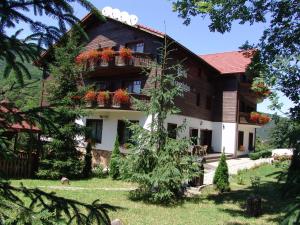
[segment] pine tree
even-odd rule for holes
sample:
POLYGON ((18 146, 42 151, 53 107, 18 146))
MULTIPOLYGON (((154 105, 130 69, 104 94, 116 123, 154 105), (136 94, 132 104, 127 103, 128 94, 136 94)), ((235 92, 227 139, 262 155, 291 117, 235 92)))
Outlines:
POLYGON ((213 180, 213 183, 220 192, 225 192, 230 190, 229 177, 228 168, 226 160, 226 157, 224 153, 222 153, 220 161, 216 170, 215 173, 213 180))
POLYGON ((75 120, 80 118, 83 114, 82 109, 72 99, 73 96, 78 96, 82 90, 78 86, 78 81, 80 78, 81 67, 76 64, 74 59, 79 53, 81 48, 78 45, 78 41, 79 36, 75 33, 72 33, 64 45, 55 49, 55 59, 53 63, 50 67, 50 73, 53 78, 47 89, 48 97, 48 101, 54 111, 48 114, 57 129, 49 132, 48 136, 51 138, 46 147, 46 151, 40 163, 39 171, 37 175, 42 178, 57 179, 66 176, 69 178, 79 178, 82 173, 83 165, 80 159, 80 153, 77 149, 78 143, 78 136, 83 136, 85 133, 85 128, 75 123, 75 120))
POLYGON ((110 176, 114 179, 118 179, 120 176, 120 168, 121 158, 120 151, 119 147, 120 147, 118 138, 118 134, 115 139, 114 148, 112 152, 109 167, 109 172, 110 176))
MULTIPOLYGON (((182 138, 174 139, 168 137, 168 132, 165 126, 165 121, 168 116, 181 112, 174 103, 175 99, 183 95, 183 88, 178 84, 183 78, 184 70, 180 63, 175 63, 170 54, 171 52, 176 51, 172 47, 172 43, 168 43, 166 38, 161 50, 161 54, 160 61, 155 64, 147 71, 156 70, 155 76, 149 72, 149 81, 156 87, 147 91, 146 94, 150 96, 150 101, 146 104, 143 102, 136 101, 136 107, 152 118, 151 123, 151 127, 145 129, 138 124, 132 124, 130 128, 132 132, 132 145, 129 149, 129 153, 122 165, 122 177, 126 178, 139 184, 138 189, 131 193, 131 197, 137 199, 142 199, 156 203, 163 203, 167 204, 172 202, 183 196, 184 191, 183 184, 197 174, 198 168, 197 164, 193 163, 193 158, 186 152, 191 143, 190 140, 182 138)), ((184 124, 176 128, 176 133, 185 130, 184 124)))
POLYGON ((84 160, 83 177, 85 178, 89 178, 91 176, 92 172, 92 142, 91 140, 87 140, 86 152, 85 155, 84 160))

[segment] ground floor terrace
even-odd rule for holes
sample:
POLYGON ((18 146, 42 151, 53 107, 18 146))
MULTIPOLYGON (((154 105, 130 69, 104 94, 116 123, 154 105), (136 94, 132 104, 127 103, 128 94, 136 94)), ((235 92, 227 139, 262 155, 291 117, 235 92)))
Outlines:
MULTIPOLYGON (((217 155, 223 151, 227 154, 233 157, 238 157, 247 154, 254 149, 255 138, 255 134, 257 126, 253 125, 233 123, 215 122, 179 115, 173 115, 166 119, 165 125, 169 133, 170 137, 174 138, 191 137, 194 145, 203 146, 208 146, 207 150, 207 154, 212 155, 217 155), (179 132, 174 132, 175 129, 185 123, 185 129, 179 132)), ((116 136, 118 136, 121 147, 121 152, 126 154, 126 146, 130 141, 131 132, 126 123, 127 121, 138 123, 146 129, 150 129, 151 121, 152 120, 151 116, 147 116, 142 112, 129 110, 109 109, 96 110, 98 109, 88 111, 88 116, 77 121, 76 122, 84 126, 90 127, 93 138, 96 142, 94 149, 94 163, 99 164, 97 163, 107 164, 109 159, 110 154, 114 146, 116 136)), ((84 143, 80 146, 84 148, 84 143)))

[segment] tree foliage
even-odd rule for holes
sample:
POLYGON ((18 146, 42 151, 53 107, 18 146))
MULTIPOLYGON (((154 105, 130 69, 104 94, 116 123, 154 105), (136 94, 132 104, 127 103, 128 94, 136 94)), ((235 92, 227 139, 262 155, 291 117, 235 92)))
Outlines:
POLYGON ((48 136, 50 139, 46 147, 39 169, 38 176, 44 178, 57 179, 66 176, 69 178, 77 178, 81 175, 83 167, 82 163, 79 159, 80 157, 80 153, 77 149, 79 136, 84 136, 85 132, 84 128, 76 123, 75 120, 80 118, 83 114, 79 104, 73 100, 72 96, 81 96, 83 89, 79 87, 78 82, 80 79, 81 67, 75 64, 75 58, 80 52, 81 48, 78 44, 79 37, 76 33, 72 33, 66 43, 60 47, 55 48, 54 60, 50 67, 51 80, 47 87, 48 102, 55 113, 47 114, 58 129, 54 132, 50 132, 48 136))
POLYGON ((285 0, 281 1, 265 0, 185 0, 173 0, 174 10, 178 12, 180 17, 184 19, 185 24, 191 23, 191 17, 198 15, 205 16, 209 16, 211 22, 209 26, 210 30, 214 32, 216 31, 221 33, 230 32, 233 22, 237 22, 241 24, 268 23, 258 44, 246 46, 256 49, 256 55, 254 56, 252 64, 248 68, 251 73, 263 78, 269 85, 282 92, 296 105, 290 110, 294 118, 300 118, 300 70, 299 65, 300 55, 299 51, 300 41, 300 4, 298 0, 285 0))
POLYGON ((227 167, 226 157, 224 153, 222 153, 220 160, 213 179, 213 183, 219 192, 220 190, 221 194, 223 192, 231 190, 230 189, 229 178, 228 165, 227 167))
MULTIPOLYGON (((183 196, 184 190, 184 183, 197 174, 199 168, 187 151, 191 143, 188 139, 181 138, 173 139, 168 137, 168 132, 165 126, 166 118, 174 114, 179 113, 179 109, 175 105, 174 101, 183 95, 182 86, 177 84, 183 79, 182 75, 183 69, 180 63, 174 63, 171 58, 171 52, 176 51, 172 47, 172 43, 168 43, 165 38, 165 42, 161 50, 161 61, 154 65, 151 69, 156 68, 156 74, 149 77, 151 83, 156 87, 147 91, 147 93, 150 97, 149 103, 146 103, 137 101, 137 108, 143 111, 146 115, 151 117, 151 123, 150 127, 144 128, 137 124, 133 124, 129 127, 132 131, 132 145, 129 149, 129 153, 124 162, 121 175, 131 181, 138 183, 139 186, 137 190, 131 193, 131 197, 135 199, 141 199, 152 202, 159 203, 170 203, 183 196)), ((184 126, 179 126, 175 133, 183 132, 184 126)))
POLYGON ((116 179, 120 177, 120 168, 121 158, 120 147, 118 138, 118 134, 115 139, 114 148, 112 152, 110 161, 109 166, 109 172, 110 176, 114 179, 116 179))

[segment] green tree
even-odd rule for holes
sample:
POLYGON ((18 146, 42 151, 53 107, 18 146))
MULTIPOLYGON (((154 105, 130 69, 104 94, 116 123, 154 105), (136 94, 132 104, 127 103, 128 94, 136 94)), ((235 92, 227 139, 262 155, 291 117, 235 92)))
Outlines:
MULTIPOLYGON (((133 123, 130 127, 132 134, 131 140, 133 144, 129 149, 129 153, 124 162, 122 168, 122 176, 134 182, 138 183, 139 188, 131 193, 131 197, 137 199, 141 199, 157 203, 163 203, 167 204, 172 202, 183 196, 184 189, 183 187, 185 182, 192 179, 198 171, 197 163, 193 163, 193 158, 188 154, 187 150, 191 144, 190 140, 182 138, 174 139, 168 137, 168 132, 165 126, 165 122, 168 116, 179 113, 179 109, 175 106, 174 99, 182 96, 183 92, 182 87, 177 83, 182 80, 183 68, 180 63, 174 63, 171 58, 172 47, 172 43, 168 43, 166 39, 161 50, 161 54, 160 61, 148 70, 150 82, 156 87, 146 91, 146 94, 150 96, 149 103, 136 101, 137 108, 143 111, 147 116, 151 116, 151 126, 145 129, 138 124, 133 123), (156 74, 151 76, 149 72, 156 67, 156 74)), ((180 132, 185 128, 184 125, 179 127, 175 132, 180 132)))
POLYGON ((121 158, 120 147, 118 138, 118 134, 115 139, 114 148, 112 152, 110 161, 109 166, 109 172, 110 176, 114 179, 118 179, 120 176, 120 168, 121 158))
POLYGON ((39 171, 37 175, 43 178, 57 179, 63 176, 70 178, 78 178, 82 173, 83 166, 81 160, 79 160, 80 153, 77 149, 78 143, 78 136, 84 136, 85 132, 84 128, 76 123, 75 120, 80 118, 83 114, 80 104, 75 104, 72 98, 74 96, 80 96, 83 90, 79 87, 78 82, 81 72, 81 67, 75 64, 75 59, 82 47, 78 46, 79 36, 73 33, 63 46, 55 48, 54 60, 50 67, 50 73, 52 77, 51 81, 48 85, 47 91, 48 95, 48 101, 53 110, 49 116, 58 129, 48 134, 51 139, 46 147, 47 149, 40 163, 39 171))
POLYGON ((92 140, 88 139, 90 140, 87 140, 86 153, 85 152, 84 163, 83 171, 82 174, 83 172, 83 177, 88 178, 92 175, 92 140))
POLYGON ((292 148, 296 146, 297 139, 299 139, 300 135, 300 123, 296 121, 290 120, 292 119, 282 117, 274 116, 275 126, 272 130, 271 133, 271 144, 277 148, 292 148))
POLYGON ((229 177, 228 168, 226 160, 226 157, 224 153, 222 153, 220 160, 213 179, 213 183, 219 192, 225 192, 230 190, 229 177))

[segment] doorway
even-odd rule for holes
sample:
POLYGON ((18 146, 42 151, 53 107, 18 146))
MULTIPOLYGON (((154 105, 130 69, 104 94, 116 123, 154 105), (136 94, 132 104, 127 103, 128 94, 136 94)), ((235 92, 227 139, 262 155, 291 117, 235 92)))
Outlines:
POLYGON ((249 151, 253 151, 254 148, 252 147, 254 146, 253 143, 254 138, 254 134, 250 132, 249 135, 248 149, 249 151))
POLYGON ((199 133, 198 129, 190 128, 190 137, 194 145, 198 145, 198 136, 199 138, 198 133, 199 133))
POLYGON ((208 153, 211 152, 212 148, 211 150, 212 138, 212 130, 201 130, 201 134, 200 139, 201 137, 200 141, 201 139, 200 144, 203 145, 207 145, 208 147, 208 153))

